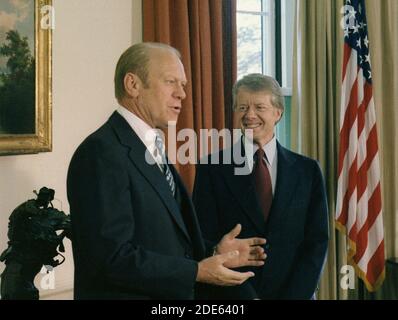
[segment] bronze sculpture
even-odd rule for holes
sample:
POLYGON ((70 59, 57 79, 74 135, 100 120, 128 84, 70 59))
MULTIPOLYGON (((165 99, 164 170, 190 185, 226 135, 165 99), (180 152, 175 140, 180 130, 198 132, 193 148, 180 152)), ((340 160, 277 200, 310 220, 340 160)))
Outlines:
POLYGON ((34 285, 33 281, 36 275, 41 269, 43 265, 48 266, 55 267, 63 263, 65 259, 61 252, 65 251, 63 244, 64 237, 70 238, 70 217, 63 212, 54 208, 51 201, 54 199, 54 190, 43 187, 38 194, 34 191, 38 198, 28 200, 17 207, 10 216, 9 221, 8 239, 9 237, 8 248, 0 255, 0 261, 5 262, 6 267, 1 276, 1 298, 5 300, 12 299, 39 299, 39 292, 34 285), (62 260, 55 259, 60 256, 62 260))

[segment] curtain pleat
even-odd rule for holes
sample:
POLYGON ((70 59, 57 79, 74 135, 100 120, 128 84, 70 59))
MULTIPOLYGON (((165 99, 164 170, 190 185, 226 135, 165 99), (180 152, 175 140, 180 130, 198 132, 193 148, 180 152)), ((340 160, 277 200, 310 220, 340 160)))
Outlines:
MULTIPOLYGON (((236 7, 235 0, 216 1, 212 0, 143 0, 143 40, 167 43, 180 51, 189 83, 186 90, 187 96, 183 103, 183 109, 180 115, 177 127, 177 132, 184 128, 193 128, 199 138, 199 129, 209 129, 214 128, 219 130, 233 125, 229 111, 231 100, 232 85, 236 79, 236 30, 233 30, 236 26, 236 7)), ((182 165, 177 162, 176 167, 191 192, 193 186, 195 171, 195 166, 191 164, 182 165)), ((185 141, 179 142, 178 146, 183 145, 185 141)), ((198 159, 203 155, 198 154, 198 159)))

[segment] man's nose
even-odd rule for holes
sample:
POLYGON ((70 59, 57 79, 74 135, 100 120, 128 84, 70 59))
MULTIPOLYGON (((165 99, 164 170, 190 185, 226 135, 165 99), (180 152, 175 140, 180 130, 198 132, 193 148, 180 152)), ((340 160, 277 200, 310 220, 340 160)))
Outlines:
POLYGON ((184 88, 181 84, 177 84, 174 96, 179 99, 182 100, 184 100, 186 97, 186 93, 184 88))
POLYGON ((253 118, 257 116, 257 114, 254 107, 250 106, 249 105, 247 112, 246 110, 245 117, 248 118, 253 118))

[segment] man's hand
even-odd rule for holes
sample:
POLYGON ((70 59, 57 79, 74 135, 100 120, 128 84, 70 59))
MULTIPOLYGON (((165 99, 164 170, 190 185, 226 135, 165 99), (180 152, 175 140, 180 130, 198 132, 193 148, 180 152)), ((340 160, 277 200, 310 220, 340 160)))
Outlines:
POLYGON ((240 224, 237 224, 229 233, 225 234, 219 243, 216 248, 216 253, 221 254, 237 250, 240 254, 233 258, 228 260, 224 265, 229 268, 233 268, 245 266, 263 266, 266 255, 262 247, 267 241, 263 238, 257 238, 257 237, 245 239, 239 239, 235 238, 240 234, 242 228, 240 224))
POLYGON ((241 284, 249 278, 254 276, 254 272, 244 272, 244 273, 231 270, 225 267, 226 263, 231 260, 234 260, 239 254, 238 250, 226 253, 217 255, 203 260, 198 263, 198 272, 197 276, 196 281, 215 285, 224 286, 233 286, 241 284))

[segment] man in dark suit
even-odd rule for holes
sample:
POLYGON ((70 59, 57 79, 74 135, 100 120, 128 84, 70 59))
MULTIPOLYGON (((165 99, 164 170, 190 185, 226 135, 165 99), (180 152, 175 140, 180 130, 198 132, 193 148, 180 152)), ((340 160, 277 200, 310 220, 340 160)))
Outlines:
POLYGON ((235 84, 233 92, 234 110, 240 122, 244 138, 231 148, 219 152, 219 159, 225 159, 223 164, 211 164, 212 156, 197 168, 193 198, 204 237, 216 242, 223 233, 237 223, 242 225, 242 237, 265 237, 267 241, 265 248, 267 259, 263 267, 251 270, 257 275, 239 287, 214 289, 212 293, 212 298, 263 299, 311 299, 316 289, 327 252, 328 240, 328 221, 327 202, 323 177, 320 169, 316 161, 290 151, 281 146, 275 138, 274 128, 284 112, 284 102, 280 86, 273 78, 259 74, 251 74, 244 77, 235 84), (244 150, 245 167, 236 161, 239 150, 244 150), (239 173, 246 169, 246 174, 239 173), (231 157, 236 160, 228 162, 231 157))
POLYGON ((123 53, 118 62, 115 73, 115 94, 120 106, 104 125, 83 141, 74 154, 69 167, 67 187, 72 225, 72 241, 75 269, 74 293, 76 299, 193 299, 195 282, 229 286, 242 283, 254 274, 250 272, 237 272, 228 268, 245 265, 262 265, 265 257, 262 245, 266 239, 237 239, 240 229, 239 224, 220 241, 221 254, 205 258, 212 252, 203 241, 194 208, 180 177, 173 167, 167 163, 161 134, 157 129, 166 128, 170 122, 176 122, 185 96, 184 88, 187 82, 178 51, 166 45, 155 43, 143 43, 132 46, 123 53))

